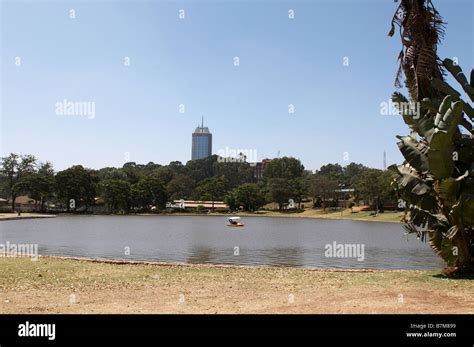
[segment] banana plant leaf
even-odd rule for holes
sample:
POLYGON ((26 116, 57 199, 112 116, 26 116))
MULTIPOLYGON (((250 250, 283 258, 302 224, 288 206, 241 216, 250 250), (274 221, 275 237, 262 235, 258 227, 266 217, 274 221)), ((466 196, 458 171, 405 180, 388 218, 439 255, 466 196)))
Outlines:
POLYGON ((401 140, 398 144, 398 146, 407 163, 420 173, 427 173, 429 169, 428 157, 426 155, 428 148, 422 143, 418 142, 409 136, 397 136, 397 138, 401 140))

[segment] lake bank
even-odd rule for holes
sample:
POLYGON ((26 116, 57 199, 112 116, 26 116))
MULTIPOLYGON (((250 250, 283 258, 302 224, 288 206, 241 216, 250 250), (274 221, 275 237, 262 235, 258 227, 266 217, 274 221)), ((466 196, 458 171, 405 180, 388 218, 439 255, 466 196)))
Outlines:
MULTIPOLYGON (((116 216, 131 216, 135 215, 142 216, 211 216, 225 217, 231 215, 236 215, 244 217, 265 217, 288 218, 301 218, 324 219, 338 219, 360 221, 378 222, 399 223, 403 215, 403 212, 387 212, 381 213, 376 216, 371 211, 363 212, 351 213, 350 209, 342 211, 325 213, 320 210, 308 210, 298 213, 291 213, 275 211, 265 211, 253 213, 245 212, 233 213, 208 213, 204 214, 194 213, 174 213, 152 214, 145 213, 118 215, 116 216)), ((4 213, 0 215, 0 221, 9 220, 45 218, 55 218, 57 215, 35 213, 22 213, 20 217, 15 213, 4 213)), ((60 216, 76 216, 81 214, 73 214, 61 213, 60 216)), ((101 214, 93 214, 96 215, 103 215, 101 214)))
POLYGON ((36 261, 26 258, 0 258, 2 273, 0 280, 0 312, 5 313, 474 313, 474 282, 469 280, 455 280, 437 276, 438 271, 373 270, 316 270, 270 267, 249 267, 198 265, 120 264, 42 257, 36 261))
POLYGON ((244 217, 265 217, 288 218, 298 218, 321 219, 349 220, 369 222, 401 223, 401 220, 403 216, 403 212, 389 212, 379 213, 376 217, 372 211, 367 211, 352 213, 350 209, 345 209, 347 210, 334 212, 324 212, 321 210, 306 210, 302 212, 294 213, 274 211, 264 211, 252 213, 248 212, 228 213, 229 214, 221 213, 208 213, 204 214, 192 213, 180 213, 148 214, 137 214, 144 216, 213 216, 224 217, 234 215, 244 217))
POLYGON ((0 214, 0 221, 13 220, 28 219, 49 218, 53 218, 57 216, 55 215, 48 214, 32 213, 21 213, 20 217, 17 213, 2 213, 4 214, 0 214))

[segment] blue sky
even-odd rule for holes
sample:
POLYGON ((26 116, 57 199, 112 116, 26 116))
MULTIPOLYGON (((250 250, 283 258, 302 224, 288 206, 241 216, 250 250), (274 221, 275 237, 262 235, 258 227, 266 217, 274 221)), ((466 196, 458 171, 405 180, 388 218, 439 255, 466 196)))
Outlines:
MULTIPOLYGON (((35 154, 41 161, 50 160, 58 170, 77 164, 93 168, 123 165, 129 154, 130 161, 166 164, 174 160, 185 162, 191 158, 191 134, 203 116, 213 135, 213 153, 226 148, 256 151, 258 159, 280 155, 298 157, 308 169, 317 169, 327 162, 345 164, 354 161, 382 169, 384 149, 388 164, 402 161, 397 149, 395 135, 409 133, 400 117, 380 115, 380 102, 387 102, 392 92, 400 44, 398 36, 388 39, 389 24, 397 5, 392 0, 286 1, 53 1, 5 1, 1 3, 1 156, 15 152, 35 154), (55 114, 55 104, 63 100, 95 102, 95 117, 55 114), (288 19, 288 9, 294 9, 295 19, 288 19), (185 9, 185 19, 179 19, 179 9, 185 9), (234 57, 240 57, 240 66, 234 66, 234 57), (349 57, 349 66, 343 66, 343 57, 349 57), (289 104, 294 104, 295 113, 288 113, 289 104), (76 19, 70 19, 70 9, 75 10, 76 19), (130 58, 130 66, 124 66, 125 56, 130 58), (179 104, 185 105, 184 113, 179 112, 179 104), (17 57, 21 58, 21 66, 15 64, 17 57), (348 161, 344 161, 344 152, 348 153, 348 161)), ((441 57, 456 57, 466 73, 474 66, 474 4, 468 0, 439 0, 433 2, 448 23, 446 37, 438 52, 441 57)))

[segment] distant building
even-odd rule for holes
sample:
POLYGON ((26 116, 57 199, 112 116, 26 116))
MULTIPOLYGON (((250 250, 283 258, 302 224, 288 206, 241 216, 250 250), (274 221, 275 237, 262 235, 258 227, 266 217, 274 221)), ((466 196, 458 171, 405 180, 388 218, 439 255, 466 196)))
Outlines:
POLYGON ((212 135, 210 132, 208 127, 203 127, 203 119, 201 126, 198 126, 192 135, 192 156, 191 160, 195 160, 204 158, 212 155, 212 135))
POLYGON ((263 178, 263 172, 266 166, 270 161, 271 163, 271 159, 264 159, 260 162, 255 163, 254 170, 254 179, 255 177, 258 181, 259 180, 263 178))
POLYGON ((182 209, 194 209, 199 207, 206 208, 211 208, 213 207, 217 209, 222 208, 228 208, 228 206, 225 202, 221 201, 203 201, 183 200, 175 200, 172 202, 167 203, 167 208, 182 209))
MULTIPOLYGON (((15 209, 18 211, 31 211, 35 210, 39 207, 40 203, 31 198, 27 196, 17 196, 15 200, 15 209)), ((9 207, 12 203, 10 198, 8 202, 9 207)))

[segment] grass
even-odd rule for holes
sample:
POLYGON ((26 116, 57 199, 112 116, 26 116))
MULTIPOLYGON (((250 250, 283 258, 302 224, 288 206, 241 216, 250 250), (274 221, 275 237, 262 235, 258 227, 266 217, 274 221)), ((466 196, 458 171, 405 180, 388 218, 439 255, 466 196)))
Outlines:
POLYGON ((316 270, 289 268, 241 267, 198 265, 121 264, 41 257, 36 261, 26 258, 4 258, 0 259, 0 312, 5 313, 223 313, 474 313, 474 282, 470 280, 457 280, 445 278, 435 271, 408 271, 356 270, 350 271, 316 270), (75 298, 74 302, 69 301, 73 293, 75 298), (292 303, 289 299, 290 295, 295 299, 292 303))

